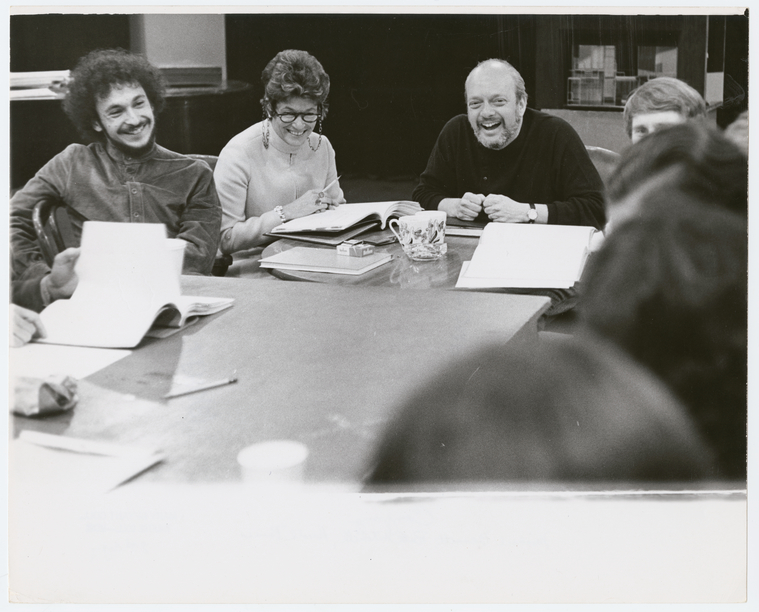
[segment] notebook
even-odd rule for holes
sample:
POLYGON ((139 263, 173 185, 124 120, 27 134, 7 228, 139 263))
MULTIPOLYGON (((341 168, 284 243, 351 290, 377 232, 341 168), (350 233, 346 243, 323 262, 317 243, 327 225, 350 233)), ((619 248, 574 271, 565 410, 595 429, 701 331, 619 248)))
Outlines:
POLYGON ((379 227, 379 222, 375 220, 360 223, 342 232, 313 232, 309 231, 297 232, 290 232, 266 233, 267 236, 278 238, 284 238, 325 245, 335 247, 345 241, 355 237, 361 235, 363 241, 363 234, 379 227))
POLYGON ((393 259, 390 253, 379 252, 363 257, 355 257, 337 254, 336 249, 296 247, 272 256, 262 259, 259 265, 263 268, 271 268, 285 270, 294 270, 352 275, 360 275, 386 263, 393 259))
POLYGON ((468 221, 449 217, 446 221, 446 235, 451 236, 461 236, 478 237, 482 235, 486 223, 475 221, 468 221))

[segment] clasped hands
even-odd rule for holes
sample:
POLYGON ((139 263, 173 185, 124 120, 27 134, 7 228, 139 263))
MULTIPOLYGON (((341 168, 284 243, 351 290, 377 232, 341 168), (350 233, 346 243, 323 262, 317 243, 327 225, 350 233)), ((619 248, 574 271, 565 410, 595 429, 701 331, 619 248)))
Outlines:
POLYGON ((506 196, 497 194, 484 195, 467 192, 459 199, 450 199, 446 211, 448 215, 459 219, 471 221, 477 217, 482 209, 493 222, 516 223, 521 223, 525 221, 526 213, 526 204, 518 202, 506 196))

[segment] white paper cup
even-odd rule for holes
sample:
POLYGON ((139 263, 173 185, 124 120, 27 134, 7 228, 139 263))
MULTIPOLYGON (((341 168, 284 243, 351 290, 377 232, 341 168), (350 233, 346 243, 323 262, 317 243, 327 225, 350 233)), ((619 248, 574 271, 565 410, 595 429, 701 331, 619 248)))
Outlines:
POLYGON ((170 254, 174 270, 176 271, 177 276, 182 275, 184 254, 187 242, 181 239, 173 238, 168 238, 166 241, 166 247, 170 254))
POLYGON ((241 467, 243 482, 254 484, 291 484, 303 482, 305 465, 308 455, 308 448, 303 444, 295 441, 285 440, 273 440, 250 445, 239 452, 237 459, 241 467))

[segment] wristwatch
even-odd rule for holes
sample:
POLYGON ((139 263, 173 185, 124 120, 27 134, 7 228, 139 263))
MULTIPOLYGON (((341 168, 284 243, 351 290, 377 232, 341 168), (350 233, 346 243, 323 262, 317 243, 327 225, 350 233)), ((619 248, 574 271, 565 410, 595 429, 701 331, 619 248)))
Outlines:
POLYGON ((529 206, 530 206, 530 210, 528 211, 528 215, 529 223, 532 224, 536 221, 537 217, 537 212, 536 207, 534 203, 530 203, 529 206))
POLYGON ((277 205, 279 206, 275 206, 273 210, 277 213, 283 224, 287 221, 282 205, 277 205))

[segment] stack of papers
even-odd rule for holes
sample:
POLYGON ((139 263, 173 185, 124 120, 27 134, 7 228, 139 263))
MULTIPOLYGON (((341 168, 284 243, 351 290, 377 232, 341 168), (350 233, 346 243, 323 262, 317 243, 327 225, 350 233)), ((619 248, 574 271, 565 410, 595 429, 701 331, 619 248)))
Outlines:
POLYGON ((57 71, 15 72, 10 74, 10 100, 26 99, 49 98, 60 97, 63 92, 61 88, 68 81, 70 74, 69 70, 57 71))
POLYGON ((262 259, 259 265, 263 268, 268 268, 353 275, 359 275, 390 261, 392 257, 390 253, 377 252, 364 257, 356 257, 338 254, 336 249, 296 247, 272 256, 262 259))
POLYGON ((30 487, 43 487, 51 491, 60 490, 73 493, 106 493, 164 459, 164 455, 152 449, 101 441, 94 441, 25 430, 11 444, 9 459, 10 482, 30 487))
POLYGON ((489 223, 485 228, 471 260, 463 265, 456 288, 571 288, 580 278, 590 249, 590 245, 596 231, 593 227, 577 226, 489 223))
POLYGON ((68 80, 70 76, 70 70, 59 70, 55 71, 12 72, 10 72, 10 85, 11 89, 25 89, 46 88, 54 84, 62 83, 68 80))

